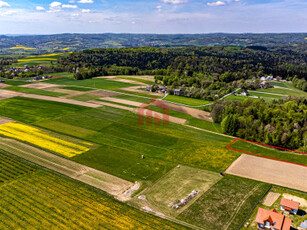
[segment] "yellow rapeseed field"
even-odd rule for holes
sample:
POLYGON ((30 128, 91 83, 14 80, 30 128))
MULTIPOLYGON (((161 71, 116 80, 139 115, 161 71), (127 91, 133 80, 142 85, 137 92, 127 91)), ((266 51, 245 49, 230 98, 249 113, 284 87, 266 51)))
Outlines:
POLYGON ((36 49, 34 48, 27 47, 19 46, 15 46, 17 47, 12 47, 9 49, 18 49, 31 50, 36 49))
POLYGON ((59 139, 60 138, 53 137, 48 133, 33 127, 15 122, 10 122, 12 123, 7 123, 0 125, 0 134, 12 138, 16 139, 33 144, 40 147, 60 154, 68 157, 72 157, 90 150, 89 145, 91 144, 86 142, 87 146, 82 145, 59 139))

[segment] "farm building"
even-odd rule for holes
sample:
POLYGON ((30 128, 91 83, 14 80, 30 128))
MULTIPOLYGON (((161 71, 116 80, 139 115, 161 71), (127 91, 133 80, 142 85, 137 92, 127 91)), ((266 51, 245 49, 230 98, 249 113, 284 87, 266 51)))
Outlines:
POLYGON ((275 209, 269 210, 261 208, 259 208, 257 214, 255 222, 258 224, 258 229, 275 230, 290 230, 291 228, 292 220, 289 218, 285 217, 285 215, 278 213, 275 209))
POLYGON ((174 91, 174 95, 179 96, 183 95, 183 93, 184 91, 179 89, 175 89, 174 91))
POLYGON ((284 198, 282 198, 280 203, 280 207, 282 211, 288 212, 288 213, 296 215, 298 211, 300 203, 295 201, 284 198))
POLYGON ((242 96, 248 96, 249 94, 247 90, 243 90, 241 93, 242 96))

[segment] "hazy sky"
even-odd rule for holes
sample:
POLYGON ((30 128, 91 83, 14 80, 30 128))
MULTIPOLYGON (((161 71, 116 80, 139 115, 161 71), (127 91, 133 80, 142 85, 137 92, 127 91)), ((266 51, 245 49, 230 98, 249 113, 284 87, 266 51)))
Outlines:
POLYGON ((197 33, 230 32, 234 33, 245 32, 307 32, 307 0, 189 0, 69 0, 55 1, 43 0, 0 0, 0 34, 40 34, 63 33, 103 33, 107 32, 122 33, 197 33))

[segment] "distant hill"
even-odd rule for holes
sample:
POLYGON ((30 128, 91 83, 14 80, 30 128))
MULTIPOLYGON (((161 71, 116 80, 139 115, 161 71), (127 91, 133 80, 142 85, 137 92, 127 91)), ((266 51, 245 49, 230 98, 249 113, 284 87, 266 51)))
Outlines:
POLYGON ((0 35, 0 53, 12 47, 20 46, 36 48, 36 53, 41 53, 41 51, 48 52, 65 49, 73 51, 94 48, 108 48, 131 47, 153 46, 154 47, 172 47, 195 46, 245 46, 268 47, 273 47, 279 45, 289 45, 301 43, 307 43, 307 33, 294 33, 272 34, 226 34, 222 33, 206 34, 111 34, 105 33, 107 34, 67 34, 45 35, 0 35))

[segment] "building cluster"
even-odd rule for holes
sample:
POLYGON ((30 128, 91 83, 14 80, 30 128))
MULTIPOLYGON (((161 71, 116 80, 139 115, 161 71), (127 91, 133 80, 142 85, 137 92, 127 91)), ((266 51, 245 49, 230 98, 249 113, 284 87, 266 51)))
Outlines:
POLYGON ((37 76, 32 79, 36 81, 38 80, 49 79, 53 77, 50 75, 45 75, 43 76, 37 76))
POLYGON ((169 204, 168 207, 170 207, 174 209, 179 209, 184 206, 196 196, 199 194, 199 191, 195 190, 193 190, 188 196, 180 200, 177 200, 169 204))
POLYGON ((299 208, 300 203, 295 201, 284 198, 282 198, 280 204, 281 213, 278 213, 275 209, 269 210, 262 208, 258 208, 257 216, 256 217, 255 221, 257 224, 258 229, 269 230, 289 230, 291 229, 292 221, 291 219, 285 216, 285 214, 297 215, 299 208))

